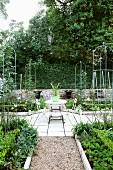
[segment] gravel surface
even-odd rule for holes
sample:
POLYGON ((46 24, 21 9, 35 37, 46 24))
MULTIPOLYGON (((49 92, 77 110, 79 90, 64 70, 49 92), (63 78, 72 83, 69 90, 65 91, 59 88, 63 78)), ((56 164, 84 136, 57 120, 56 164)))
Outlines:
POLYGON ((75 139, 72 137, 51 137, 47 136, 45 137, 39 137, 37 146, 36 146, 34 154, 31 161, 30 170, 84 170, 83 164, 77 147, 75 139))

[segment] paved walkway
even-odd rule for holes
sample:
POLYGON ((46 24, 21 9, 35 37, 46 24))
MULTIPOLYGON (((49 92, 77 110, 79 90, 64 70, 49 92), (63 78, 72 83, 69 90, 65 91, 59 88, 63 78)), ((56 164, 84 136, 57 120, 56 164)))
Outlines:
MULTIPOLYGON (((72 130, 73 126, 80 122, 81 121, 85 123, 87 122, 91 122, 95 120, 95 117, 92 115, 80 115, 70 112, 64 111, 66 112, 62 112, 62 116, 63 115, 65 123, 61 122, 63 121, 58 119, 56 120, 51 120, 49 124, 49 115, 52 113, 46 110, 41 110, 37 112, 36 113, 31 115, 32 116, 26 116, 25 119, 27 119, 32 126, 38 130, 39 136, 72 136, 72 130)), ((55 112, 56 115, 61 114, 60 112, 55 112)))

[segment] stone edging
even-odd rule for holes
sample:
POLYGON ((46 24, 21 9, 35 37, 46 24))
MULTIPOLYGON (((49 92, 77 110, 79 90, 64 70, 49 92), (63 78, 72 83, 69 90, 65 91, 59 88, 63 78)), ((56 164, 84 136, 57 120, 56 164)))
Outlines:
POLYGON ((80 142, 77 138, 77 136, 75 134, 75 139, 77 144, 78 150, 79 148, 79 152, 81 156, 84 166, 85 170, 92 170, 92 169, 86 156, 80 142))
POLYGON ((28 170, 30 165, 32 156, 28 157, 27 158, 24 165, 24 170, 28 170))

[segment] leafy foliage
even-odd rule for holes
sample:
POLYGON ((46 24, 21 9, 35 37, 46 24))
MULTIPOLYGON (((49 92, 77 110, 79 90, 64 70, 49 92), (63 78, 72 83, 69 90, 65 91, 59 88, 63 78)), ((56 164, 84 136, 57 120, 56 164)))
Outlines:
POLYGON ((93 129, 92 124, 80 122, 80 123, 74 126, 73 129, 73 134, 75 135, 77 135, 75 134, 80 135, 85 131, 89 134, 91 135, 93 131, 93 129))
POLYGON ((38 102, 39 102, 39 107, 40 109, 44 109, 46 106, 45 100, 41 97, 38 102))
POLYGON ((17 54, 17 72, 18 70, 17 78, 18 82, 20 73, 24 74, 25 67, 25 63, 28 64, 30 60, 38 62, 40 60, 51 64, 56 63, 62 62, 64 63, 75 64, 81 61, 88 65, 88 68, 91 68, 92 58, 92 50, 96 47, 105 42, 107 47, 108 63, 110 69, 112 66, 112 59, 113 54, 111 48, 113 48, 113 42, 112 44, 113 34, 112 30, 113 26, 113 21, 112 12, 113 10, 112 1, 110 0, 106 2, 106 0, 99 1, 91 0, 86 1, 70 0, 66 1, 58 0, 49 1, 51 0, 45 0, 45 4, 48 6, 46 14, 42 11, 38 13, 30 21, 28 30, 24 30, 22 23, 16 23, 14 20, 11 24, 11 31, 3 32, 2 30, 2 38, 7 40, 9 43, 15 50, 17 54))
POLYGON ((106 129, 104 129, 104 124, 103 122, 95 121, 95 122, 88 124, 90 123, 85 123, 81 122, 74 127, 73 130, 74 135, 76 134, 78 135, 85 153, 88 159, 92 169, 95 170, 100 169, 105 170, 109 170, 113 169, 113 151, 112 153, 113 147, 113 141, 108 137, 111 137, 113 133, 112 131, 113 123, 108 121, 107 124, 106 129))
POLYGON ((74 105, 74 100, 68 100, 67 98, 67 101, 65 105, 66 105, 66 109, 72 109, 74 105))
POLYGON ((23 127, 21 132, 17 139, 17 144, 16 142, 13 148, 12 147, 11 155, 11 159, 16 168, 22 168, 24 164, 27 157, 32 155, 32 153, 34 149, 34 145, 36 145, 37 141, 37 131, 34 129, 30 127, 25 127, 27 128, 23 127))
POLYGON ((51 47, 54 58, 59 58, 63 60, 69 60, 77 63, 79 60, 84 61, 88 63, 92 63, 91 62, 90 51, 97 46, 102 42, 105 42, 109 44, 112 40, 111 39, 108 35, 109 35, 113 36, 112 32, 109 30, 112 30, 112 22, 113 24, 112 11, 113 7, 111 1, 107 1, 107 6, 106 4, 106 0, 100 1, 91 0, 85 1, 76 1, 78 0, 72 1, 55 1, 45 0, 45 4, 47 4, 48 8, 47 15, 51 33, 51 40, 52 38, 51 47))
POLYGON ((82 141, 82 145, 84 149, 85 153, 87 156, 89 160, 91 166, 93 170, 101 169, 104 170, 109 170, 113 169, 113 162, 112 158, 113 156, 113 152, 107 148, 101 140, 95 136, 92 137, 88 139, 84 139, 86 140, 82 141))
MULTIPOLYGON (((58 64, 50 64, 46 62, 42 61, 38 62, 32 62, 31 69, 31 76, 32 80, 30 80, 34 86, 36 88, 42 89, 44 88, 46 89, 51 88, 50 82, 54 82, 54 84, 58 84, 59 82, 59 89, 63 88, 66 89, 70 88, 74 89, 75 87, 75 65, 70 65, 67 63, 62 63, 62 62, 58 64), (36 82, 35 84, 34 72, 36 72, 36 82)), ((86 85, 87 87, 91 87, 91 74, 90 70, 88 74, 87 75, 87 79, 90 81, 87 81, 86 85)), ((29 73, 29 69, 26 68, 26 75, 30 74, 29 73)), ((79 79, 78 80, 77 78, 76 83, 79 84, 79 79)), ((27 81, 28 83, 28 79, 27 77, 27 81)))
POLYGON ((31 155, 34 149, 34 145, 37 143, 37 139, 38 135, 37 130, 30 127, 29 126, 26 120, 22 119, 12 119, 14 120, 10 120, 9 125, 10 123, 10 128, 8 127, 9 128, 7 133, 4 136, 4 132, 3 132, 5 125, 1 124, 0 129, 0 146, 1 150, 0 155, 0 169, 2 170, 6 169, 10 170, 15 169, 15 170, 23 168, 23 166, 27 157, 31 155))
POLYGON ((7 16, 7 12, 5 7, 6 3, 9 3, 9 0, 1 0, 0 3, 0 15, 2 15, 5 19, 7 16))
POLYGON ((19 134, 20 130, 19 132, 19 129, 18 129, 8 132, 7 133, 4 137, 3 132, 0 136, 1 137, 0 140, 0 169, 2 169, 5 163, 7 156, 8 152, 9 152, 12 145, 13 143, 13 147, 15 142, 16 142, 16 138, 19 134))

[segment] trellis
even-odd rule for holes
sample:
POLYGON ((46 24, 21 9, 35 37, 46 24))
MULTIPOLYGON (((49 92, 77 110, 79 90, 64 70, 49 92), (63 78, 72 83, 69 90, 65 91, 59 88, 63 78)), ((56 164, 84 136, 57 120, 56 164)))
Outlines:
POLYGON ((79 102, 80 100, 82 105, 82 101, 85 97, 86 93, 86 83, 87 77, 86 68, 86 64, 81 61, 75 65, 75 90, 78 94, 79 102))
POLYGON ((111 48, 107 46, 104 43, 100 46, 96 47, 93 51, 93 72, 92 79, 93 97, 93 107, 94 107, 96 100, 99 104, 104 103, 104 107, 105 107, 104 111, 102 110, 100 110, 100 114, 104 115, 104 122, 105 122, 107 117, 107 113, 111 111, 108 111, 107 110, 107 104, 108 102, 111 103, 111 110, 113 116, 113 65, 112 63, 112 68, 109 68, 108 63, 108 54, 107 50, 110 49, 112 52, 112 49, 111 48))
MULTIPOLYGON (((16 79, 17 72, 16 74, 16 52, 12 47, 5 45, 4 46, 1 54, 1 75, 2 73, 1 78, 2 85, 1 86, 0 93, 1 99, 0 97, 1 105, 1 110, 2 108, 1 115, 1 123, 5 124, 4 125, 4 129, 6 134, 7 129, 10 128, 9 119, 10 121, 11 116, 8 115, 10 114, 9 112, 8 105, 7 107, 5 103, 6 101, 7 98, 7 103, 8 103, 12 102, 10 101, 10 95, 12 95, 13 96, 11 98, 15 98, 14 103, 15 103, 15 105, 17 104, 16 95, 15 96, 15 97, 13 95, 14 94, 12 94, 15 89, 16 91, 17 86, 16 79), (14 61, 14 66, 11 61, 14 61)), ((16 116, 17 119, 17 113, 13 113, 15 114, 11 117, 14 117, 16 116)), ((17 125, 18 127, 18 123, 17 121, 17 125)))

